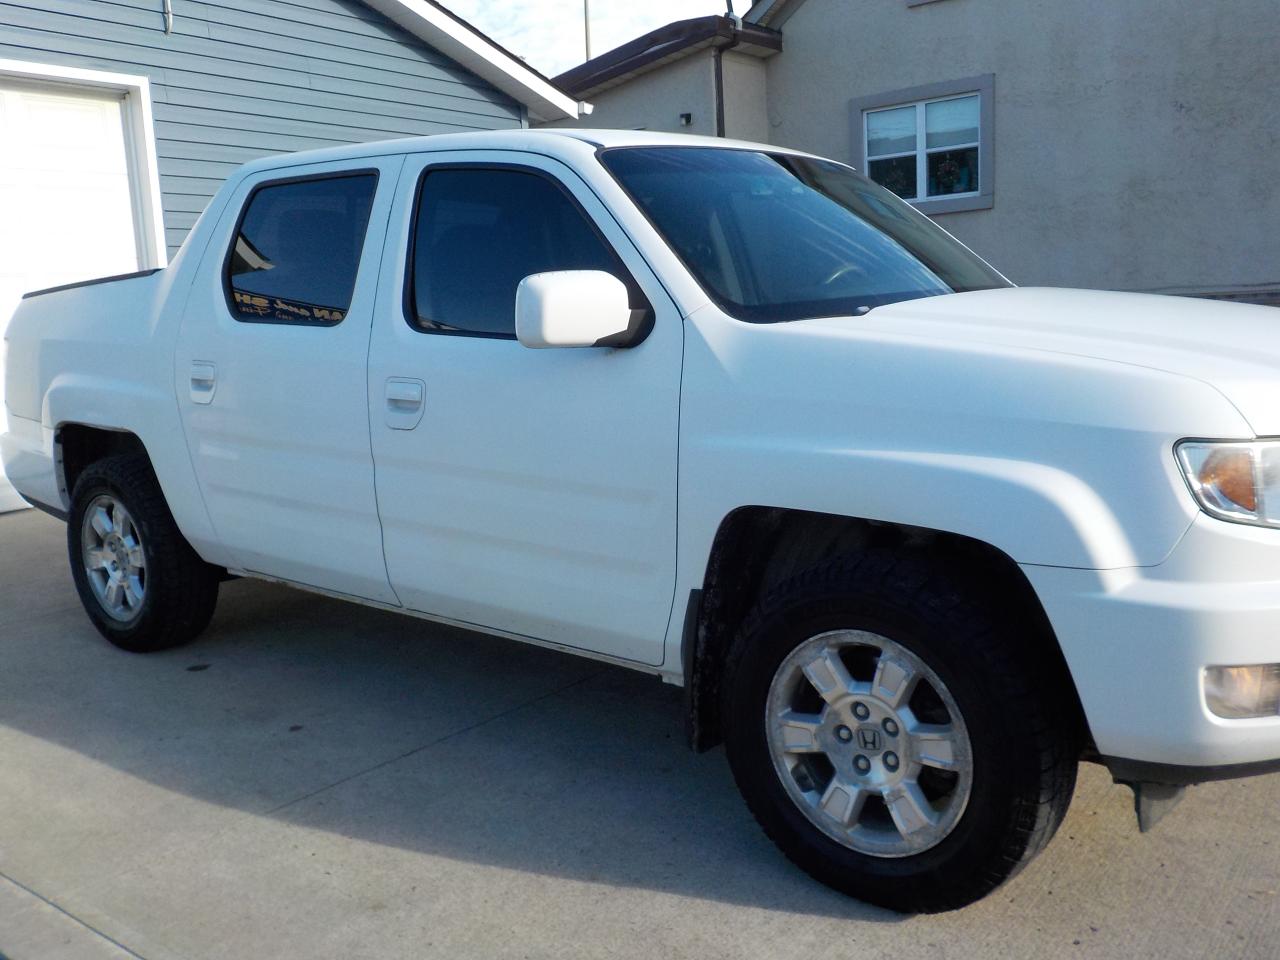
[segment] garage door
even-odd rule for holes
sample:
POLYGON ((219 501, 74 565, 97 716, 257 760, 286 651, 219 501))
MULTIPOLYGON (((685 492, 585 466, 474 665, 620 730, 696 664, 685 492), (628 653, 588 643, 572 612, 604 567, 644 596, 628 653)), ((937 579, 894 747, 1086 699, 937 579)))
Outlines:
MULTIPOLYGON (((6 324, 23 291, 135 270, 140 262, 124 119, 123 94, 0 79, 0 233, 0 327, 6 324)), ((24 505, 0 472, 0 511, 24 505)), ((3 370, 0 366, 0 385, 3 389, 3 370)))

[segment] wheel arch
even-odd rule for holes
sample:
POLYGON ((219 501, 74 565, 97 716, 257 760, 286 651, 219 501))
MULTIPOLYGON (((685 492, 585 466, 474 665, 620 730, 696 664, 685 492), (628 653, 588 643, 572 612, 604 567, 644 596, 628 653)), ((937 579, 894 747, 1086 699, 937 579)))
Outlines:
POLYGON ((130 430, 97 426, 83 423, 70 422, 61 424, 55 429, 53 442, 58 489, 68 507, 76 483, 83 470, 91 464, 108 456, 127 454, 142 456, 155 469, 142 438, 130 430))
POLYGON ((1091 744, 1087 721, 1056 634, 1036 593, 1019 566, 1009 555, 989 543, 948 531, 825 513, 760 506, 743 506, 723 517, 713 541, 700 588, 691 591, 686 610, 681 648, 685 695, 686 731, 691 748, 702 752, 722 742, 720 680, 728 649, 743 620, 759 598, 792 577, 824 561, 865 548, 894 546, 926 554, 931 562, 942 563, 1011 623, 1027 624, 1028 640, 1039 647, 1050 676, 1063 687, 1081 743, 1091 744))
POLYGON ((86 419, 71 416, 55 422, 52 448, 54 473, 63 511, 69 511, 75 483, 84 468, 103 457, 120 454, 134 454, 146 460, 181 533, 205 561, 224 567, 235 565, 214 532, 204 505, 181 431, 158 429, 148 434, 131 426, 115 425, 116 420, 86 419))

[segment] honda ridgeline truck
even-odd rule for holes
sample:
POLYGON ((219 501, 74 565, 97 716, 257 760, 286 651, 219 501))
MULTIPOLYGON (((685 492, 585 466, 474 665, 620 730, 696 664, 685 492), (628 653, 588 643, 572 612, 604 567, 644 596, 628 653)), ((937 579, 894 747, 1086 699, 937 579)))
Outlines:
POLYGON ((684 685, 690 740, 700 750, 722 742, 746 802, 769 836, 801 867, 832 887, 897 910, 945 910, 980 898, 1029 862, 1062 823, 1081 760, 1100 762, 1135 791, 1140 822, 1153 823, 1189 783, 1274 770, 1280 757, 1280 410, 1280 314, 1259 306, 1067 289, 1020 289, 913 208, 844 165, 778 147, 644 133, 563 130, 460 134, 270 157, 232 174, 165 269, 27 294, 8 327, 4 470, 25 499, 66 521, 71 573, 90 620, 121 649, 151 652, 191 640, 209 623, 221 580, 246 575, 610 661, 684 685))

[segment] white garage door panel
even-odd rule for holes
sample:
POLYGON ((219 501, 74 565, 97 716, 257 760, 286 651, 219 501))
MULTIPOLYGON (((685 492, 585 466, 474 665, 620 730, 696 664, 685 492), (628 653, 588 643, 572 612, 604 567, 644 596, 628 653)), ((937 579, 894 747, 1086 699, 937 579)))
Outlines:
MULTIPOLYGON (((66 86, 0 79, 0 329, 6 324, 23 291, 136 270, 140 260, 121 93, 76 90, 66 86)), ((0 473, 0 511, 22 505, 0 473)), ((0 367, 0 392, 3 388, 3 371, 0 367)))

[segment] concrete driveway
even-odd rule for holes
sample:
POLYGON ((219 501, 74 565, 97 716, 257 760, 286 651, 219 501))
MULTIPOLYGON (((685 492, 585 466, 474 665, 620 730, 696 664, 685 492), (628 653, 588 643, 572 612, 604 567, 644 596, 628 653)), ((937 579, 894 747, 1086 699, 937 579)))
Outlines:
POLYGON ((98 637, 79 608, 66 568, 63 525, 31 511, 0 517, 0 952, 11 958, 470 958, 474 957, 907 958, 1063 957, 1274 958, 1280 948, 1280 777, 1201 786, 1146 838, 1135 831, 1128 792, 1086 766, 1070 815, 1052 847, 1023 875, 976 907, 943 916, 904 918, 837 896, 793 869, 763 837, 738 798, 721 751, 694 757, 682 743, 679 691, 628 671, 250 581, 227 583, 211 630, 190 648, 145 657, 117 652, 98 637))

